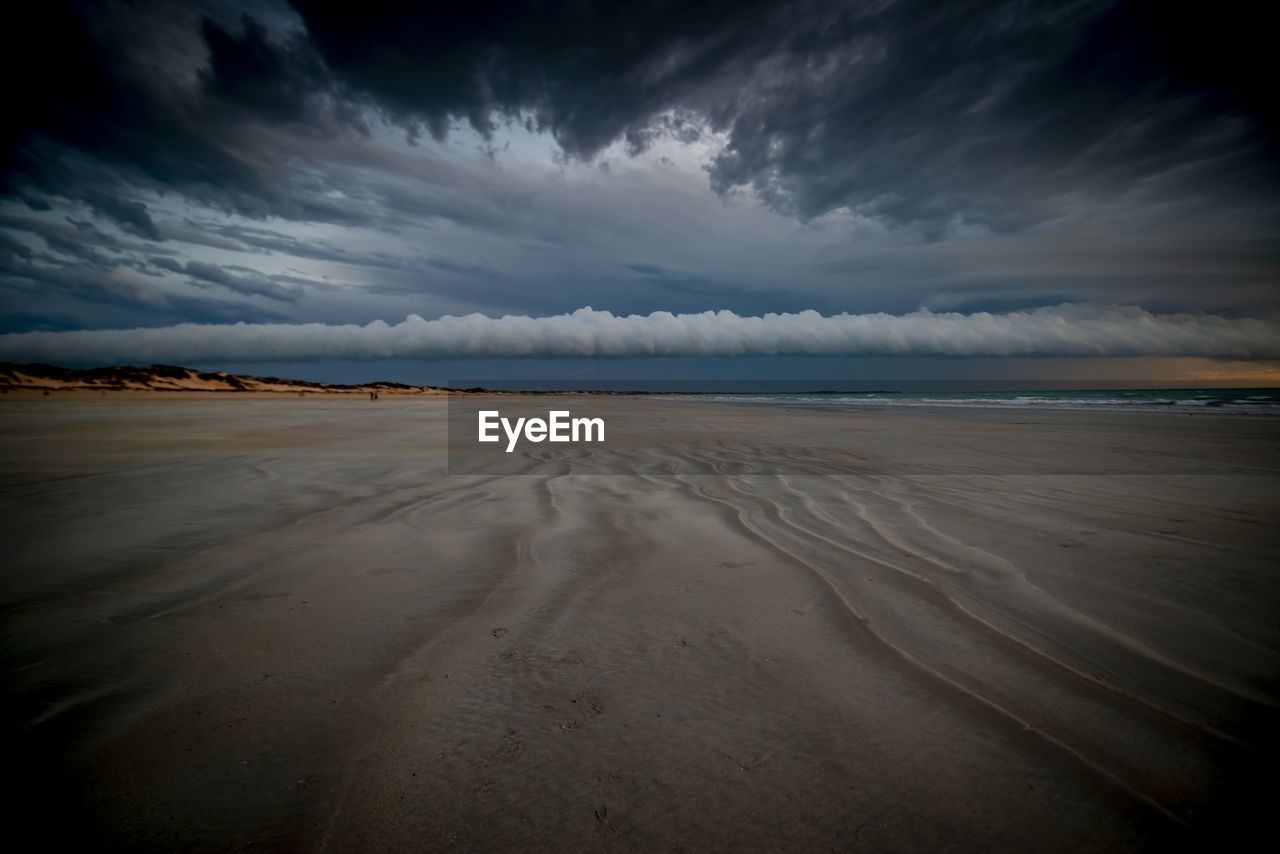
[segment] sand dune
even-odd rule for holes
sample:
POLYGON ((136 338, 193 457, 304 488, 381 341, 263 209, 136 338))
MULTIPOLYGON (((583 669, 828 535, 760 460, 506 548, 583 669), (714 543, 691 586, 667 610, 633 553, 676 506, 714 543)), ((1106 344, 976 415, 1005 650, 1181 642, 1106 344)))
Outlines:
POLYGON ((393 382, 373 382, 360 385, 345 385, 282 378, 232 374, 225 372, 204 372, 179 366, 153 365, 146 367, 120 366, 85 369, 71 369, 44 364, 19 364, 0 362, 0 393, 39 391, 45 392, 88 391, 108 392, 171 391, 217 393, 236 392, 314 394, 366 394, 373 391, 383 394, 444 394, 444 389, 427 386, 414 386, 393 382))
POLYGON ((1275 796, 1280 663, 1280 456, 1272 417, 1135 413, 771 412, 692 402, 610 401, 633 424, 605 454, 566 460, 524 454, 513 477, 493 458, 473 461, 473 474, 446 474, 446 406, 438 400, 156 399, 0 400, 6 714, 29 801, 78 818, 52 831, 133 850, 861 850, 1113 850, 1195 844, 1266 824, 1275 796))

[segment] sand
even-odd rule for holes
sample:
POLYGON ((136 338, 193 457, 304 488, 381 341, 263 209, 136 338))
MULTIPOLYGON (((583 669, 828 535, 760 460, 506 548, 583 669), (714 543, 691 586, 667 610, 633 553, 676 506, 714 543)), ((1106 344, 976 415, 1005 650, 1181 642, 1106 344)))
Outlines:
POLYGON ((2 627, 8 776, 23 789, 12 814, 48 841, 78 842, 100 850, 189 851, 1133 850, 1225 845, 1251 827, 1271 827, 1280 729, 1280 421, 1267 415, 896 410, 775 412, 698 402, 585 400, 629 421, 606 464, 586 456, 582 468, 608 472, 630 460, 641 474, 572 475, 564 463, 526 457, 528 475, 446 474, 446 407, 438 399, 61 395, 0 400, 0 518, 4 539, 2 627), (684 474, 681 462, 746 465, 760 446, 758 474, 684 474))

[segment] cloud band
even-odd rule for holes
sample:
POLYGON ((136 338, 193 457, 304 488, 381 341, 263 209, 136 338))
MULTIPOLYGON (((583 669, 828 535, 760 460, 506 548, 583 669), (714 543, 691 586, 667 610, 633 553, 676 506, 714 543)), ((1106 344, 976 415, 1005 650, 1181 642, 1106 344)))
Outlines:
POLYGON ((729 311, 619 316, 589 308, 549 317, 465 315, 426 320, 416 314, 393 326, 377 320, 367 325, 285 324, 185 324, 147 329, 17 333, 0 336, 0 360, 83 364, 236 361, 277 362, 344 360, 477 358, 814 355, 821 356, 886 355, 963 357, 1092 356, 1185 356, 1240 359, 1280 359, 1280 319, 1227 318, 1202 314, 1154 314, 1137 307, 1063 305, 1018 312, 958 314, 922 310, 905 315, 793 313, 743 317, 729 311))

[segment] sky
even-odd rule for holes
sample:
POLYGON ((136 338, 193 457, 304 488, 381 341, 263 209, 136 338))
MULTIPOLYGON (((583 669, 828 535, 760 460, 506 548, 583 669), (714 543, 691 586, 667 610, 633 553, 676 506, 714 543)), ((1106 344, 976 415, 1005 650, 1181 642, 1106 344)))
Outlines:
POLYGON ((283 2, 46 2, 8 10, 0 50, 8 92, 0 132, 0 360, 74 366, 164 363, 334 381, 444 382, 456 377, 1055 378, 1280 384, 1280 156, 1266 27, 1251 3, 849 1, 348 3, 283 2))

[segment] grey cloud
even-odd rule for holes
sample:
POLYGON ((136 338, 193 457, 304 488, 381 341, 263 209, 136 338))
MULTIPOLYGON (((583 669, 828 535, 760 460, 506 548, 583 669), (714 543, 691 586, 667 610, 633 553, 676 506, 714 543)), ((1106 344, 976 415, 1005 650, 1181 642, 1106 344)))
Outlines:
POLYGON ((642 263, 628 263, 623 265, 625 268, 643 276, 650 276, 654 277, 663 275, 665 271, 658 265, 642 263))
POLYGON ((1093 0, 709 2, 447 4, 113 0, 47 0, 17 9, 0 35, 0 69, 15 85, 0 121, 0 224, 17 238, 0 246, 0 282, 32 318, 50 297, 136 308, 137 325, 169 322, 192 284, 229 299, 192 309, 198 317, 264 316, 262 295, 311 320, 470 309, 548 314, 589 303, 618 311, 872 311, 1011 309, 1062 301, 1136 302, 1153 311, 1264 312, 1274 304, 1275 256, 1249 248, 1275 242, 1280 162, 1264 32, 1247 9, 1200 14, 1166 2, 1093 0), (697 144, 710 160, 695 189, 677 185, 677 170, 613 159, 608 176, 572 164, 618 141, 633 155, 654 144, 697 144), (491 135, 492 163, 428 142, 410 152, 383 142, 364 123, 378 117, 439 139, 458 121, 491 135), (227 251, 294 255, 304 277, 338 276, 353 286, 302 302, 302 282, 229 266, 227 251), (1153 247, 1135 249, 1053 236, 1072 223, 1105 221, 1154 235, 1153 247), (509 121, 555 139, 568 180, 527 162, 544 154, 517 134, 504 154, 501 127, 509 121), (1241 242, 1216 251, 1210 239, 1169 248, 1202 227, 1238 236, 1241 242), (995 242, 937 239, 988 233, 1026 240, 1024 252, 1003 251, 995 242), (68 224, 10 214, 51 207, 82 217, 68 224), (734 203, 746 191, 805 226, 734 203), (30 55, 57 56, 59 74, 32 73, 30 55), (813 251, 827 227, 841 251, 818 259, 813 251), (343 225, 321 231, 278 221, 343 225))
POLYGON ((37 278, 52 271, 65 270, 74 272, 76 281, 86 282, 96 275, 107 274, 122 263, 119 259, 104 254, 103 249, 118 255, 119 243, 95 229, 81 229, 55 223, 36 222, 24 223, 22 218, 11 218, 0 216, 0 227, 33 234, 43 243, 47 251, 36 250, 18 240, 6 239, 7 243, 14 248, 0 260, 0 279, 12 276, 33 276, 37 278))
POLYGON ((262 295, 276 300, 289 301, 297 298, 299 294, 296 290, 283 287, 257 275, 237 275, 220 266, 205 262, 189 261, 180 270, 194 279, 222 286, 245 295, 262 295))
POLYGON ((233 300, 212 299, 184 296, 169 296, 169 305, 173 314, 183 318, 192 318, 203 323, 214 324, 283 322, 287 316, 283 313, 270 307, 264 307, 233 300))
POLYGON ((169 295, 152 281, 137 274, 125 265, 114 265, 99 269, 86 269, 83 265, 70 263, 53 266, 47 263, 49 259, 33 258, 29 261, 11 262, 0 268, 0 282, 11 291, 40 294, 45 300, 55 296, 71 296, 79 299, 147 310, 162 310, 170 307, 169 295))
POLYGON ((183 295, 157 285, 153 279, 122 264, 104 271, 86 271, 75 266, 47 267, 28 265, 17 267, 0 261, 0 304, 7 309, 0 314, 0 320, 7 329, 58 328, 99 328, 129 324, 171 324, 188 320, 210 323, 228 323, 236 321, 281 321, 283 313, 241 301, 183 295), (20 307, 33 307, 38 310, 14 310, 20 307))
POLYGON ((113 221, 126 231, 149 240, 160 241, 164 239, 156 225, 152 220, 145 204, 135 200, 123 199, 116 195, 97 191, 90 191, 85 194, 84 199, 94 211, 113 221))
POLYGON ((306 240, 264 228, 254 228, 242 226, 223 226, 217 228, 217 233, 233 239, 243 247, 247 246, 300 258, 334 262, 378 269, 414 271, 419 268, 406 259, 385 253, 351 251, 327 242, 306 240))
POLYGON ((171 323, 184 318, 199 318, 211 321, 250 318, 265 320, 282 318, 282 314, 245 303, 183 295, 165 286, 156 278, 156 270, 179 272, 228 287, 242 294, 279 294, 276 299, 295 299, 296 292, 256 276, 236 276, 213 265, 196 263, 194 270, 165 255, 145 256, 132 252, 142 246, 119 242, 95 229, 84 230, 56 223, 9 217, 0 218, 0 225, 37 234, 52 251, 41 252, 0 233, 0 296, 10 311, 5 312, 8 324, 18 324, 25 315, 43 326, 55 306, 59 315, 88 317, 90 325, 143 318, 144 323, 171 323), (19 306, 40 305, 41 311, 13 311, 19 306), (104 248, 114 253, 112 257, 99 250, 104 248))
POLYGON ((283 287, 276 282, 274 277, 268 278, 251 269, 237 266, 221 266, 206 262, 188 261, 185 265, 170 257, 152 256, 145 259, 152 267, 189 276, 193 280, 222 286, 238 293, 251 296, 259 295, 282 301, 294 301, 301 295, 300 289, 283 287))
POLYGON ((0 191, 23 198, 34 192, 86 201, 128 230, 157 241, 164 233, 125 188, 175 191, 193 200, 250 216, 280 215, 303 220, 343 221, 349 213, 310 189, 296 187, 288 158, 336 133, 361 130, 353 114, 329 88, 331 79, 298 33, 272 42, 254 16, 243 14, 235 26, 219 22, 225 4, 54 0, 26 6, 0 43, 0 61, 6 80, 23 79, 0 127, 0 191), (58 56, 58 74, 30 75, 21 58, 36 55, 58 56))
POLYGON ((65 223, 34 217, 16 215, 0 212, 0 228, 37 235, 49 246, 70 255, 77 256, 88 247, 107 250, 112 252, 145 251, 164 253, 165 249, 127 239, 121 239, 103 231, 93 222, 67 215, 65 223))
POLYGON ((184 269, 181 263, 172 257, 152 256, 147 259, 151 265, 155 267, 177 273, 183 273, 184 269))
MULTIPOLYGON (((1181 204, 1222 214, 1242 206, 1264 213, 1260 188, 1245 185, 1246 174, 1274 189, 1277 181, 1265 119, 1247 102, 1223 98, 1202 79, 1177 79, 1180 70, 1151 43, 1181 42, 1194 37, 1168 21, 1186 26, 1192 13, 1164 4, 1127 3, 1110 10, 1102 3, 899 3, 857 10, 855 5, 819 36, 798 35, 756 86, 737 93, 727 147, 710 164, 711 181, 720 193, 746 185, 777 210, 809 219, 842 207, 939 238, 949 226, 979 224, 1000 231, 1017 231, 1051 220, 1113 215, 1127 202, 1181 204)), ((1245 77, 1227 85, 1258 86, 1245 77)))
POLYGON ((1265 89, 1265 48, 1249 15, 1214 14, 1157 2, 937 2, 645 3, 606 5, 587 11, 577 2, 439 9, 377 2, 356 8, 297 0, 296 6, 318 51, 336 75, 410 126, 419 121, 440 138, 452 120, 466 120, 483 133, 519 116, 552 134, 569 155, 590 157, 618 138, 638 152, 658 134, 693 140, 700 118, 729 133, 729 144, 709 165, 710 184, 722 194, 746 186, 778 211, 808 219, 842 207, 938 238, 950 227, 979 224, 1000 231, 1019 231, 1047 221, 1111 216, 1131 202, 1187 208, 1178 215, 1264 213, 1277 183, 1274 100, 1265 89))
POLYGON ((201 33, 209 52, 208 64, 199 74, 205 93, 225 104, 272 122, 307 122, 322 107, 315 103, 331 85, 326 70, 301 33, 294 33, 281 45, 269 39, 266 27, 246 12, 239 19, 239 34, 206 17, 201 23, 201 33))
POLYGON ((643 134, 653 115, 675 106, 741 52, 757 50, 763 23, 780 14, 778 4, 756 0, 717 0, 693 4, 663 0, 622 4, 559 2, 435 6, 376 2, 354 6, 302 0, 294 3, 319 53, 348 86, 373 98, 414 133, 424 128, 437 139, 444 136, 452 120, 464 120, 486 135, 502 120, 520 120, 551 133, 568 154, 588 157, 626 133, 643 134))
POLYGON ((169 222, 158 224, 161 232, 167 240, 183 243, 206 246, 213 248, 241 252, 252 252, 253 248, 239 241, 222 236, 218 233, 221 223, 207 222, 198 222, 190 218, 183 222, 169 222))
POLYGON ((1130 233, 1093 227, 974 240, 954 240, 929 245, 889 248, 832 246, 819 258, 818 267, 833 278, 866 283, 897 279, 897 291, 910 301, 909 307, 924 305, 937 309, 966 311, 1071 302, 1110 302, 1120 295, 1153 311, 1181 311, 1192 305, 1218 313, 1265 311, 1275 303, 1275 283, 1280 276, 1280 251, 1274 241, 1201 230, 1159 233, 1130 233))
POLYGON ((283 273, 270 275, 270 280, 277 283, 284 282, 312 291, 326 291, 345 287, 350 288, 350 284, 339 283, 283 273))
POLYGON ((480 264, 472 264, 462 263, 439 257, 426 259, 425 264, 429 267, 443 272, 456 274, 468 277, 494 277, 496 272, 493 268, 480 264))
POLYGON ((394 326, 378 321, 365 326, 309 324, 180 325, 159 329, 21 333, 0 336, 0 360, 96 363, 130 362, 285 361, 408 358, 814 355, 1007 356, 1189 356, 1242 359, 1280 359, 1280 319, 1231 319, 1208 315, 1156 315, 1131 307, 1084 307, 1067 305, 999 315, 918 312, 898 316, 881 314, 821 316, 815 312, 742 317, 727 311, 677 315, 664 312, 626 317, 589 309, 551 317, 508 316, 492 318, 476 314, 428 321, 414 315, 394 326))
POLYGON ((711 306, 739 311, 745 306, 755 307, 765 305, 779 312, 800 310, 814 306, 814 297, 776 287, 747 286, 737 282, 728 282, 690 272, 670 269, 657 264, 641 263, 627 263, 622 266, 638 276, 640 280, 631 279, 621 283, 608 282, 617 286, 612 291, 601 295, 610 298, 610 305, 617 307, 623 294, 642 304, 661 304, 673 311, 695 312, 711 306))
MULTIPOLYGON (((337 164, 360 155, 333 142, 367 133, 365 110, 441 139, 456 120, 490 136, 503 122, 521 122, 551 134, 568 156, 592 157, 617 139, 638 153, 659 137, 694 142, 707 124, 728 134, 728 145, 708 164, 710 186, 725 195, 745 186, 780 212, 806 219, 844 208, 937 238, 950 228, 979 225, 999 231, 1020 231, 1045 222, 1119 216, 1129 207, 1161 206, 1167 216, 1275 221, 1270 203, 1280 182, 1275 100, 1267 90, 1263 30, 1250 12, 1201 14, 1192 7, 1141 0, 891 2, 729 0, 692 4, 668 0, 627 3, 408 4, 375 0, 352 5, 294 0, 295 19, 274 6, 243 11, 221 4, 51 2, 33 5, 8 33, 5 77, 26 80, 3 125, 3 190, 26 198, 37 192, 84 197, 123 227, 152 240, 164 234, 139 201, 118 193, 124 184, 145 184, 250 216, 344 223, 376 220, 378 205, 421 214, 425 205, 387 186, 361 206, 327 197, 337 164), (62 57, 63 73, 30 78, 16 58, 34 52, 62 57), (318 173, 291 164, 329 158, 318 173)), ((495 213, 460 197, 434 203, 457 222, 488 222, 495 213)))
POLYGON ((31 248, 11 238, 0 231, 0 264, 5 266, 21 262, 29 262, 33 256, 31 248))

